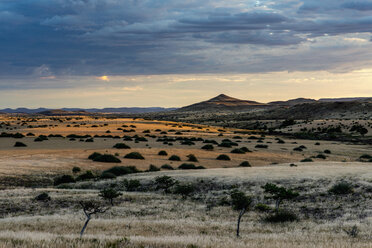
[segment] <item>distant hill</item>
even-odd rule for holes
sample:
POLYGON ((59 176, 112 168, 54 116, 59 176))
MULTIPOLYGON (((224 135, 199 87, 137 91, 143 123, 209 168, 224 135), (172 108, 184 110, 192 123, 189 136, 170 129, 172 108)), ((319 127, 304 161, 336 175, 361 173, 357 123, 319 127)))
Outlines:
POLYGON ((220 95, 206 101, 201 102, 186 106, 179 109, 177 111, 181 112, 186 111, 193 111, 216 110, 233 110, 242 109, 253 108, 262 107, 266 106, 266 104, 257 102, 255 101, 243 100, 231 97, 224 94, 220 94, 220 95))
POLYGON ((304 98, 296 98, 298 99, 293 99, 285 101, 276 101, 270 102, 267 104, 272 105, 289 106, 293 106, 298 104, 307 103, 313 103, 318 101, 314 99, 304 98))
POLYGON ((317 101, 324 102, 342 102, 359 101, 371 101, 372 99, 372 97, 355 97, 351 98, 322 98, 317 101))

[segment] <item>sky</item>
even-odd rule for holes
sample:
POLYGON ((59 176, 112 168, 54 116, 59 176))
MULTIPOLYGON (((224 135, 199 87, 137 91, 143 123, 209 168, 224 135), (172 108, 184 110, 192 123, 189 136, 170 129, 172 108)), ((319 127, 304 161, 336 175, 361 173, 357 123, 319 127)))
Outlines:
POLYGON ((301 97, 315 98, 332 97, 372 97, 372 0, 283 0, 279 1, 219 0, 57 0, 0 0, 0 108, 13 107, 47 107, 51 108, 70 107, 118 107, 149 106, 177 107, 208 99, 222 93, 243 99, 265 102, 301 97))

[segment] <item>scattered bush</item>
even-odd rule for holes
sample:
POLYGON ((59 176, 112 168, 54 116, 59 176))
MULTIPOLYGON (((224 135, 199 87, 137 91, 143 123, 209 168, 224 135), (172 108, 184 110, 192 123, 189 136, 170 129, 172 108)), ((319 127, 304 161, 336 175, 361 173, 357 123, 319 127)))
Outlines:
POLYGON ((327 149, 323 151, 323 152, 327 154, 331 154, 331 151, 327 149))
POLYGON ((197 168, 194 164, 188 163, 184 163, 182 164, 177 168, 180 169, 196 169, 197 168))
POLYGON ((319 154, 314 158, 324 159, 328 158, 323 154, 319 154))
POLYGON ((104 154, 99 156, 98 156, 93 159, 93 161, 97 162, 114 163, 121 163, 121 160, 114 156, 115 155, 109 154, 104 154))
POLYGON ((122 193, 111 187, 107 188, 105 188, 100 191, 99 196, 103 198, 104 199, 108 200, 112 206, 114 206, 113 201, 116 197, 117 198, 122 195, 122 193))
POLYGON ((242 161, 244 162, 240 163, 239 167, 251 167, 250 163, 247 161, 242 161))
POLYGON ((272 208, 271 207, 267 205, 262 203, 258 203, 257 205, 256 203, 255 210, 262 212, 268 212, 272 210, 272 208))
POLYGON ((268 145, 261 144, 257 144, 255 147, 255 148, 259 148, 266 149, 268 148, 268 145))
POLYGON ((76 178, 76 181, 83 181, 93 179, 95 178, 94 173, 93 175, 92 171, 89 170, 84 173, 80 175, 76 178))
POLYGON ((103 179, 112 179, 116 178, 116 175, 110 172, 103 172, 102 174, 101 172, 100 178, 103 179))
POLYGON ((88 159, 93 160, 98 157, 101 156, 102 156, 102 154, 97 152, 95 152, 88 156, 88 159))
POLYGON ((181 161, 180 157, 176 155, 173 155, 169 157, 169 160, 174 161, 181 161))
POLYGON ((227 161, 231 160, 229 156, 225 154, 222 154, 220 155, 215 159, 219 160, 223 160, 227 161))
POLYGON ((114 145, 113 148, 120 149, 128 149, 132 148, 124 143, 118 143, 114 145))
POLYGON ((163 190, 167 193, 171 192, 170 191, 170 188, 176 184, 177 182, 178 181, 169 176, 163 175, 165 176, 160 176, 155 178, 155 184, 157 189, 159 189, 163 190))
POLYGON ((136 179, 132 179, 128 180, 125 179, 123 182, 124 186, 125 186, 127 191, 134 191, 138 189, 138 188, 142 186, 141 185, 140 181, 136 179))
POLYGON ((208 145, 203 145, 205 146, 201 147, 201 149, 210 151, 213 150, 214 150, 214 149, 213 145, 209 144, 206 144, 208 145))
POLYGON ((177 184, 173 192, 175 194, 179 194, 183 196, 181 197, 185 199, 188 196, 192 194, 195 190, 194 186, 190 184, 177 184))
POLYGON ((161 166, 162 169, 173 170, 175 169, 170 165, 168 164, 165 164, 161 166))
POLYGON ((124 157, 124 158, 129 159, 142 159, 140 160, 146 159, 138 152, 133 152, 126 154, 124 157))
POLYGON ((329 192, 337 195, 341 195, 353 193, 353 187, 350 183, 346 182, 341 182, 337 183, 330 188, 329 192))
POLYGON ((161 156, 167 156, 168 154, 166 151, 162 150, 158 152, 158 155, 161 156))
POLYGON ((27 145, 21 142, 16 142, 14 145, 14 147, 27 147, 27 145))
POLYGON ((245 154, 245 153, 242 149, 238 148, 234 149, 230 152, 232 153, 239 154, 245 154))
POLYGON ((312 162, 314 161, 310 158, 306 158, 304 159, 303 159, 299 162, 312 162))
POLYGON ((188 160, 188 161, 193 162, 198 162, 198 160, 194 154, 189 154, 188 156, 187 154, 188 160))
POLYGON ((115 166, 102 172, 102 174, 107 173, 111 173, 115 175, 115 176, 119 176, 128 174, 137 173, 139 172, 136 167, 132 166, 115 166))
POLYGON ((35 197, 35 200, 38 201, 50 201, 51 199, 52 198, 48 195, 49 194, 45 192, 43 193, 42 193, 35 197))
POLYGON ((151 164, 149 167, 150 168, 146 171, 151 172, 152 172, 161 171, 159 170, 161 169, 156 166, 151 164))
POLYGON ((80 172, 81 170, 79 167, 75 166, 72 168, 72 172, 75 174, 80 172))
POLYGON ((54 185, 56 186, 61 184, 70 183, 74 183, 75 181, 75 179, 70 175, 63 175, 61 176, 60 176, 54 179, 54 185))
POLYGON ((265 217, 264 221, 271 223, 275 223, 292 222, 298 220, 298 217, 292 212, 284 210, 279 210, 281 211, 276 211, 276 212, 265 217))

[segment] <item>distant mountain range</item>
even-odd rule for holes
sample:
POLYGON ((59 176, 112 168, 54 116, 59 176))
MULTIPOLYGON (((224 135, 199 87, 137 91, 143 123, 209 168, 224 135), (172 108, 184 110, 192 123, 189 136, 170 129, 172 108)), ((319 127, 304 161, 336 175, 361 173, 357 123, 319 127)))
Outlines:
POLYGON ((39 108, 35 109, 21 108, 14 109, 8 108, 4 109, 0 109, 0 113, 11 114, 21 113, 22 114, 32 114, 55 115, 86 115, 94 113, 128 114, 142 114, 174 111, 179 113, 182 112, 187 112, 220 111, 248 111, 256 109, 266 110, 267 109, 275 109, 279 107, 284 108, 290 108, 304 104, 336 103, 343 102, 356 102, 360 103, 367 102, 372 102, 372 97, 338 98, 323 98, 318 100, 306 98, 291 99, 286 101, 275 101, 267 103, 262 103, 255 101, 247 100, 243 100, 231 97, 224 94, 220 94, 214 98, 187 106, 180 108, 144 107, 132 107, 110 108, 105 108, 101 109, 95 108, 90 108, 86 109, 82 108, 65 108, 57 109, 39 108))
POLYGON ((63 108, 59 109, 37 108, 38 109, 18 108, 14 109, 8 108, 4 109, 0 109, 0 113, 6 113, 11 114, 9 113, 37 114, 54 115, 52 114, 61 115, 68 115, 70 114, 75 115, 79 114, 102 113, 118 113, 127 114, 148 113, 159 112, 175 110, 176 108, 149 107, 148 108, 144 107, 122 107, 120 108, 102 108, 104 109, 92 108, 87 109, 79 108, 63 108))
POLYGON ((199 111, 210 111, 217 110, 215 111, 228 110, 237 110, 242 111, 252 109, 263 109, 277 107, 286 107, 293 106, 301 104, 316 103, 327 102, 341 102, 364 101, 371 101, 372 97, 370 98, 363 98, 359 97, 353 98, 325 98, 317 100, 313 99, 303 98, 292 99, 285 101, 275 101, 267 103, 262 103, 254 101, 247 100, 243 100, 231 97, 224 94, 220 94, 214 98, 187 106, 177 109, 178 112, 199 111))

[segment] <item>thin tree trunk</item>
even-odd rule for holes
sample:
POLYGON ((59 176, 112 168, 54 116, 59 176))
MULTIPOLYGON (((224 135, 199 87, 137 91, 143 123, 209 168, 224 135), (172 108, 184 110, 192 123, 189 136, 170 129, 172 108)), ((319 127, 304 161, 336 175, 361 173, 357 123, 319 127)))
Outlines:
POLYGON ((82 237, 87 226, 91 218, 90 216, 87 216, 87 219, 80 233, 80 237, 82 237))
POLYGON ((244 207, 239 214, 239 215, 237 223, 237 230, 236 234, 238 238, 239 237, 240 227, 240 225, 241 219, 244 214, 246 210, 244 207))
POLYGON ((277 199, 276 204, 276 210, 278 213, 280 202, 281 204, 281 199, 277 199))

